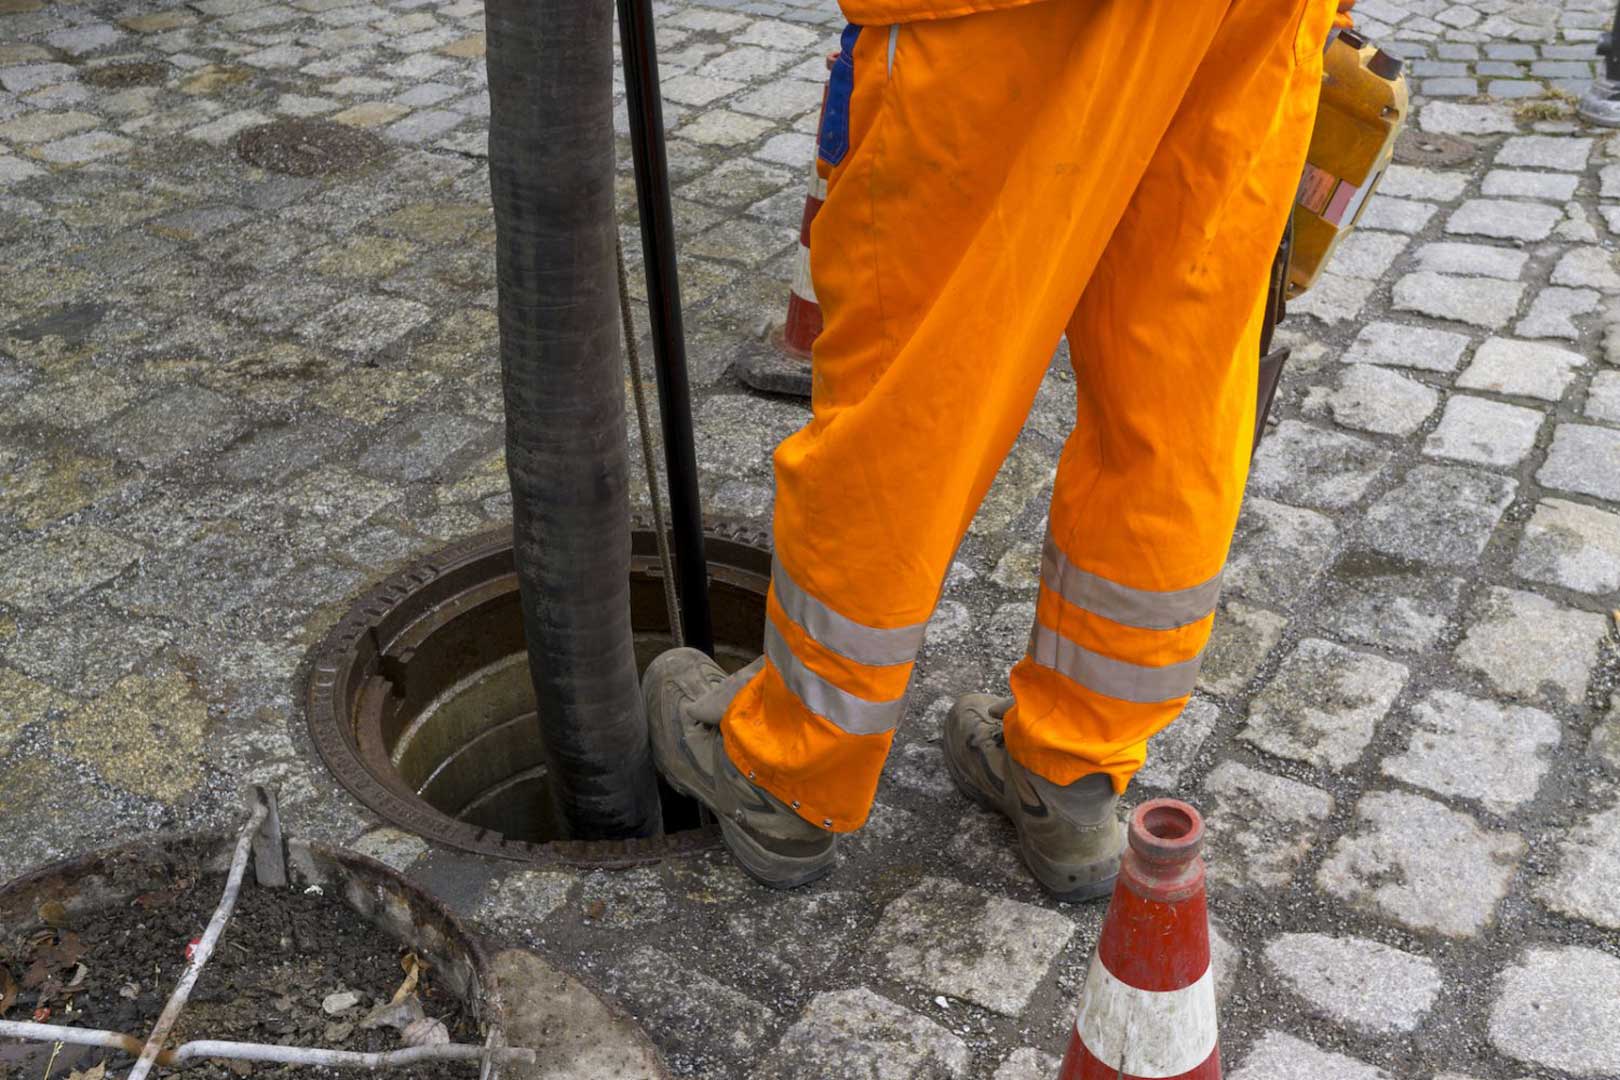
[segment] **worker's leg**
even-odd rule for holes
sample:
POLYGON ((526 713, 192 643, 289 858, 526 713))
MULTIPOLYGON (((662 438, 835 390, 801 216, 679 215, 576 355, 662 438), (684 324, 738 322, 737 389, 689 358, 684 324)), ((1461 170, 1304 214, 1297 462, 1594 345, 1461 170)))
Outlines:
MULTIPOLYGON (((1305 0, 1095 0, 1039 4, 954 19, 850 31, 834 78, 821 143, 831 185, 812 236, 813 277, 827 324, 815 347, 814 420, 776 451, 775 572, 766 633, 767 666, 736 697, 722 726, 729 758, 750 778, 816 824, 841 832, 864 822, 903 704, 913 661, 957 545, 1021 425, 1062 331, 1229 9, 1264 9, 1270 23, 1299 22, 1305 0)), ((1172 248, 1202 240, 1177 236, 1177 221, 1204 221, 1214 208, 1183 206, 1190 193, 1172 192, 1154 236, 1172 248)))
POLYGON ((1059 786, 1104 771, 1119 792, 1143 761, 1146 740, 1177 716, 1194 688, 1248 471, 1255 408, 1259 321, 1268 274, 1302 168, 1319 91, 1320 52, 1333 5, 1312 3, 1303 35, 1277 9, 1239 0, 1233 6, 1077 307, 1068 329, 1079 400, 1078 425, 1066 444, 1056 480, 1030 652, 1011 674, 1016 706, 1005 720, 1005 743, 1015 762, 1059 786))

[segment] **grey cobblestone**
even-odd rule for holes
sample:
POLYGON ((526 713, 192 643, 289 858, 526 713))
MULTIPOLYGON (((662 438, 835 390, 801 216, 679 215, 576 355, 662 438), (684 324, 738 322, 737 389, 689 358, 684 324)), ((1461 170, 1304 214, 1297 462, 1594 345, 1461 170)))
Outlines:
POLYGON ((1581 328, 1575 321, 1575 317, 1596 312, 1600 298, 1598 292, 1588 289, 1575 289, 1549 286, 1537 295, 1525 317, 1515 327, 1516 332, 1523 337, 1577 339, 1581 336, 1581 328))
POLYGON ((1523 1063, 1592 1077, 1620 1073, 1620 959, 1587 947, 1531 948, 1502 976, 1502 988, 1490 1015, 1490 1040, 1501 1052, 1523 1063))
POLYGON ((1602 639, 1607 629, 1603 616, 1565 607, 1543 596, 1494 586, 1478 600, 1471 626, 1457 650, 1458 661, 1478 671, 1502 694, 1532 699, 1547 689, 1571 705, 1581 700, 1602 639))
POLYGON ((1575 370, 1586 363, 1582 354, 1556 346, 1493 337, 1478 348, 1472 362, 1456 382, 1459 387, 1541 399, 1555 402, 1562 399, 1575 377, 1575 370))
POLYGON ((1485 278, 1465 277, 1421 271, 1399 278, 1394 287, 1394 305, 1396 309, 1493 329, 1505 325, 1515 314, 1525 291, 1523 284, 1485 278))
POLYGON ((1495 466, 1514 466, 1530 452, 1544 418, 1538 410, 1511 405, 1469 395, 1454 395, 1447 403, 1438 426, 1425 442, 1425 453, 1433 456, 1495 466))
POLYGON ((1307 639, 1285 660, 1274 682, 1251 703, 1249 722, 1240 736, 1271 754, 1326 767, 1344 767, 1355 761, 1365 749, 1409 674, 1406 667, 1383 658, 1353 651, 1321 639, 1307 639))
POLYGON ((1337 1022, 1371 1032, 1410 1031, 1417 1027, 1434 1003, 1443 983, 1433 961, 1372 940, 1301 933, 1280 935, 1265 946, 1266 963, 1287 982, 1292 990, 1337 1022))
POLYGON ((1373 1066, 1337 1053, 1326 1051, 1285 1033, 1273 1031, 1263 1035, 1237 1069, 1232 1072, 1232 1080, 1305 1080, 1317 1077, 1333 1077, 1337 1080, 1391 1080, 1390 1075, 1373 1066))
POLYGON ((1539 504, 1522 537, 1514 565, 1515 572, 1525 579, 1557 585, 1579 592, 1603 594, 1620 590, 1620 514, 1560 499, 1547 499, 1539 504))
POLYGON ((1538 472, 1537 479, 1548 487, 1607 499, 1613 501, 1620 500, 1620 431, 1597 426, 1574 424, 1560 424, 1555 428, 1553 440, 1546 462, 1538 472))
POLYGON ((1377 791, 1365 795, 1357 807, 1358 830, 1340 839, 1316 876, 1323 890, 1357 907, 1376 911, 1411 929, 1460 938, 1475 936, 1491 923, 1517 861, 1525 854, 1525 843, 1515 834, 1483 830, 1472 818, 1424 797, 1403 793, 1377 791))
POLYGON ((1443 466, 1421 466, 1410 471, 1401 484, 1377 500, 1368 510, 1366 537, 1372 547, 1387 554, 1420 562, 1467 565, 1480 555, 1518 486, 1514 480, 1463 467, 1443 466))
POLYGON ((1545 711, 1521 706, 1506 706, 1445 690, 1434 692, 1412 707, 1405 751, 1384 759, 1380 767, 1386 775, 1444 796, 1472 799, 1500 817, 1535 797, 1561 739, 1559 722, 1545 711))
POLYGON ((1272 887, 1286 885, 1315 843, 1315 839, 1335 808, 1331 794, 1300 782, 1257 770, 1231 760, 1216 766, 1204 784, 1209 873, 1213 882, 1238 887, 1253 885, 1272 887))

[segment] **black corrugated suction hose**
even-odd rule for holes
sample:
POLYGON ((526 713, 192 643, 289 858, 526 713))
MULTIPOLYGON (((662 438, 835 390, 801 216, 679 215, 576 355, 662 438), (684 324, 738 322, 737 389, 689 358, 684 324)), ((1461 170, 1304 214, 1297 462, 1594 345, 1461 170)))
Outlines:
POLYGON ((500 334, 516 553, 531 673, 537 693, 541 731, 558 817, 574 840, 653 835, 662 824, 633 651, 629 591, 630 543, 626 430, 616 302, 614 152, 612 117, 613 5, 605 0, 486 0, 487 62, 491 108, 489 165, 496 220, 500 334))

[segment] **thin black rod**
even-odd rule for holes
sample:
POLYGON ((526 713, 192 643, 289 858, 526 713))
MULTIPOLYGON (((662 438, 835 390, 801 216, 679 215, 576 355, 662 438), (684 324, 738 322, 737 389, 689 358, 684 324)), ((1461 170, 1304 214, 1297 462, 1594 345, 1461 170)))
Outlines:
POLYGON ((651 4, 651 0, 618 0, 617 4, 650 315, 657 389, 659 397, 682 627, 686 644, 713 655, 714 649, 703 526, 677 268, 673 216, 651 4))

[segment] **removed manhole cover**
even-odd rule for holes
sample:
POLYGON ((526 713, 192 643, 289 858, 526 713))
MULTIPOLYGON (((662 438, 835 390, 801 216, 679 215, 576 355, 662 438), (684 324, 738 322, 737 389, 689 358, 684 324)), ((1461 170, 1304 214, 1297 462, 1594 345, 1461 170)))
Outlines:
POLYGON ((161 85, 168 79, 169 65, 157 62, 126 62, 108 64, 80 71, 80 80, 101 88, 118 88, 149 85, 161 85))
POLYGON ((1459 165, 1473 158, 1477 152, 1474 145, 1458 137, 1408 128, 1397 139, 1393 155, 1396 162, 1408 165, 1436 167, 1447 167, 1459 165))
MULTIPOLYGON (((600 842, 562 842, 547 812, 547 772, 540 753, 534 695, 528 669, 510 529, 462 541, 394 575, 360 599, 313 653, 307 688, 307 723, 319 754, 345 788, 385 819, 431 840, 466 850, 509 858, 583 865, 631 865, 708 849, 718 841, 717 829, 697 827, 693 804, 665 793, 666 835, 655 839, 600 842)), ((740 668, 760 654, 771 565, 767 534, 750 524, 711 525, 706 538, 717 659, 728 669, 740 668)), ((639 668, 672 645, 653 531, 640 527, 632 534, 631 615, 639 668)))
POLYGON ((354 171, 382 155, 387 146, 380 138, 364 130, 325 120, 301 118, 286 118, 245 130, 238 135, 236 145, 239 156, 249 163, 267 170, 299 177, 325 176, 354 171))

